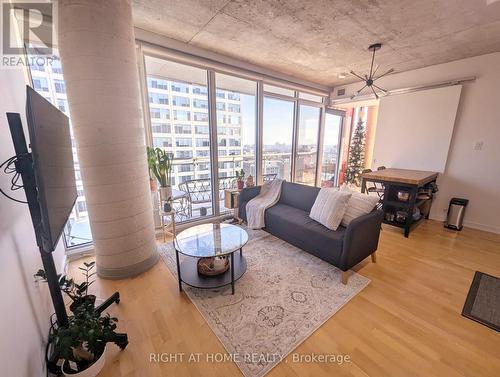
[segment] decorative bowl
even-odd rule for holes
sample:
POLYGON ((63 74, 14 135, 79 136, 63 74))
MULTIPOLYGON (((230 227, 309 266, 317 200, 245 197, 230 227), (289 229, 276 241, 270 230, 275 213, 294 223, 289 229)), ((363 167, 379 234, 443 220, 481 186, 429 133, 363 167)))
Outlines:
POLYGON ((405 191, 399 191, 398 190, 397 195, 398 200, 403 201, 408 201, 410 194, 409 192, 405 191))

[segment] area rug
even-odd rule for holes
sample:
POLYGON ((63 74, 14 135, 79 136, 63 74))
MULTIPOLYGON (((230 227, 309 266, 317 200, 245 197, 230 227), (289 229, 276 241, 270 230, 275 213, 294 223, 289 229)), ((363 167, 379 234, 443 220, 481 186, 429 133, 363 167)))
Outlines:
MULTIPOLYGON (((256 231, 248 230, 249 241, 242 251, 247 261, 247 272, 235 283, 235 295, 231 295, 231 286, 214 290, 195 289, 183 284, 183 290, 198 309, 222 344, 245 376, 250 377, 259 377, 266 374, 344 305, 369 284, 369 279, 355 273, 351 275, 347 285, 341 284, 341 271, 333 266, 261 230, 256 231)), ((159 245, 160 254, 173 275, 177 278, 175 252, 171 243, 159 245)))
POLYGON ((478 271, 476 271, 468 294, 463 308, 462 315, 473 320, 478 322, 495 330, 500 332, 500 278, 495 277, 478 271))

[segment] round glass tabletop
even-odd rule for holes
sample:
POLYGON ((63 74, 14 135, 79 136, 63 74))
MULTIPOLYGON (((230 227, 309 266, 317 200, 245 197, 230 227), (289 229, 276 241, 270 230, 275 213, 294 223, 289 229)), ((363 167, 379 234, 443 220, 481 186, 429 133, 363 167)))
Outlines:
POLYGON ((245 230, 237 226, 229 224, 211 224, 203 224, 191 227, 179 233, 174 239, 174 245, 177 251, 185 255, 202 258, 203 257, 211 257, 231 254, 244 246, 248 240, 248 235, 245 230))

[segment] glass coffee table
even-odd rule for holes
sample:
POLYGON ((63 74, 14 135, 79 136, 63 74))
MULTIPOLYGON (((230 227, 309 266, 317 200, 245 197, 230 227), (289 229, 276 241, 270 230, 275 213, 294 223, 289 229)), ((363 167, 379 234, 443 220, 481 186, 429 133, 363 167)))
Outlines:
POLYGON ((248 235, 245 230, 237 226, 229 224, 217 224, 212 223, 194 226, 179 233, 174 239, 174 244, 176 256, 179 290, 182 291, 182 282, 195 288, 210 289, 219 288, 231 284, 233 295, 235 283, 246 272, 247 264, 242 252, 243 246, 248 242, 248 235), (212 276, 208 276, 198 272, 198 261, 203 258, 230 258, 229 268, 222 273, 212 276), (179 253, 189 257, 184 259, 181 263, 179 259, 179 253))

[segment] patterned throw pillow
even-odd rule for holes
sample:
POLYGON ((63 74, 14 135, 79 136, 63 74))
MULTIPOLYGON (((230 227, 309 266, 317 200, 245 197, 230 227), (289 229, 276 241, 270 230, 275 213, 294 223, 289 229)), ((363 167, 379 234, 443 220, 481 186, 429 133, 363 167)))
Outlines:
POLYGON ((351 221, 358 217, 371 212, 377 204, 379 200, 378 196, 373 196, 354 191, 345 186, 340 187, 340 192, 347 192, 352 194, 348 202, 347 207, 342 219, 341 224, 342 226, 347 227, 351 221))
POLYGON ((340 191, 336 188, 322 188, 318 194, 314 204, 311 209, 309 217, 325 226, 326 227, 332 230, 336 230, 340 224, 346 210, 347 204, 352 194, 351 192, 344 192, 340 191))

